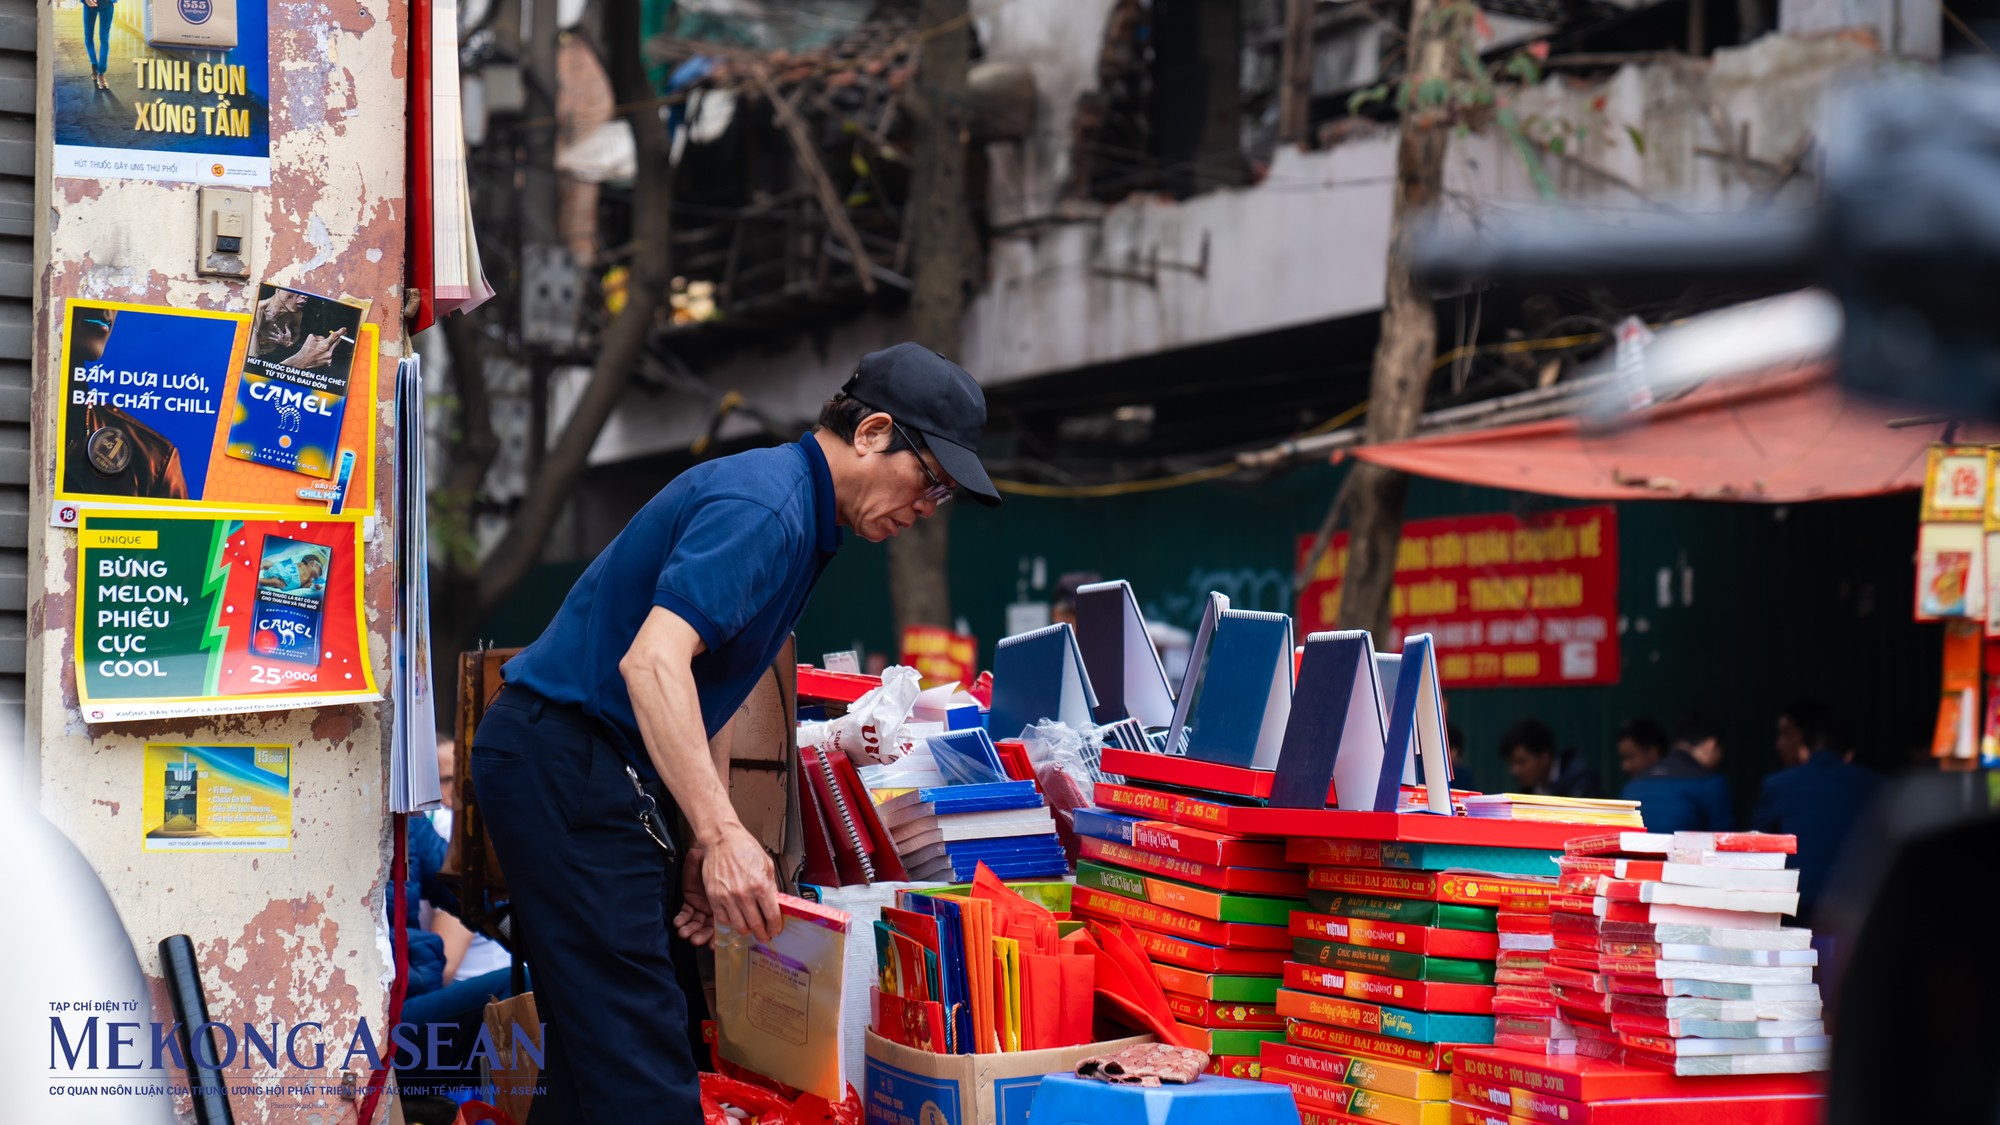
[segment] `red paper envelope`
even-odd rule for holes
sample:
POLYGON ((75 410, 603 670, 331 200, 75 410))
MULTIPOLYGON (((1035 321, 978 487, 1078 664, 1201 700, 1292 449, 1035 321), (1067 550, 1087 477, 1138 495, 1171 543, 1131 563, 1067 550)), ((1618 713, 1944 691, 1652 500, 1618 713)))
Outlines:
POLYGON ((1061 943, 1062 951, 1056 958, 1060 979, 1057 1041, 1050 1046, 1072 1046, 1093 1042, 1096 975, 1096 950, 1086 935, 1079 931, 1061 943))
POLYGON ((1134 937, 1093 921, 1089 926, 1097 941, 1098 956, 1096 996, 1141 1028, 1154 1034, 1161 1042, 1179 1046, 1185 1045, 1176 1020, 1134 937))

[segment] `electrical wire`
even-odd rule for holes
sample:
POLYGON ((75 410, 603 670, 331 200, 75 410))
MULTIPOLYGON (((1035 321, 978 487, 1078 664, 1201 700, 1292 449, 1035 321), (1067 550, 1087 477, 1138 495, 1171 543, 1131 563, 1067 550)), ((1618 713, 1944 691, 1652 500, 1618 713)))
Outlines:
POLYGON ((1243 469, 1231 462, 1166 477, 1091 485, 1050 485, 997 478, 993 482, 997 490, 1003 493, 1043 498, 1067 498, 1072 499, 1105 498, 1159 491, 1205 482, 1236 474, 1243 469))
POLYGON ((1545 339, 1512 341, 1480 345, 1469 345, 1455 348, 1439 356, 1431 369, 1437 371, 1460 359, 1470 356, 1486 354, 1521 354, 1547 350, 1557 350, 1600 342, 1607 338, 1606 332, 1597 331, 1545 339))

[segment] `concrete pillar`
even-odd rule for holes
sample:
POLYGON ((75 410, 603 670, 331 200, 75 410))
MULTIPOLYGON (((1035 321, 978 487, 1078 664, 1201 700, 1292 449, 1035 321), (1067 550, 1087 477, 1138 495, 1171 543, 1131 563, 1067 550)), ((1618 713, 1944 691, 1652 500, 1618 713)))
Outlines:
MULTIPOLYGON (((164 723, 88 725, 81 720, 71 663, 77 534, 48 526, 64 309, 69 298, 249 312, 259 279, 372 302, 382 352, 378 402, 349 401, 347 410, 374 408, 378 513, 367 550, 368 649, 380 683, 389 683, 388 640, 393 624, 392 518, 393 374, 401 350, 408 5, 310 0, 268 5, 271 186, 253 189, 249 281, 195 277, 197 190, 193 184, 53 178, 54 67, 38 67, 34 275, 32 425, 25 773, 43 814, 76 844, 107 889, 158 997, 160 938, 186 932, 198 950, 211 1017, 234 1026, 320 1022, 327 1053, 324 1071, 253 1069, 246 1078, 338 1084, 348 1042, 364 1018, 383 1047, 387 976, 383 898, 389 863, 385 749, 391 716, 388 703, 164 723), (283 743, 293 747, 294 836, 290 852, 143 853, 141 754, 146 742, 283 743)), ((334 1095, 232 1097, 237 1122, 330 1125, 354 1121, 359 1107, 334 1095)), ((75 3, 39 4, 38 55, 55 59, 58 27, 81 18, 75 3)), ((140 0, 122 0, 120 16, 137 15, 140 0)), ((4 924, 33 926, 25 915, 4 924)), ((365 1061, 348 1064, 367 1078, 365 1061)))

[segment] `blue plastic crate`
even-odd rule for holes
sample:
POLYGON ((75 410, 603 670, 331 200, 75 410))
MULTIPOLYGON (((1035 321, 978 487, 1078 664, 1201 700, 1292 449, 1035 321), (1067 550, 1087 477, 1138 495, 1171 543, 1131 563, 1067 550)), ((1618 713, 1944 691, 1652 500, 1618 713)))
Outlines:
POLYGON ((1069 1075, 1052 1075, 1043 1079, 1037 1090, 1028 1116, 1033 1125, 1247 1125, 1296 1125, 1300 1120, 1291 1090, 1283 1085, 1205 1075, 1192 1084, 1149 1087, 1111 1084, 1069 1075))

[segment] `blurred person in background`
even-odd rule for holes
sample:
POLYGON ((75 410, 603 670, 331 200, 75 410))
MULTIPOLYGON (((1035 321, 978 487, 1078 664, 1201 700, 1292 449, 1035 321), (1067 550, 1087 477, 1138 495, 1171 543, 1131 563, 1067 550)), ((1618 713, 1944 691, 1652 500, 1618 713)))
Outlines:
POLYGON ((1629 778, 1635 778, 1645 773, 1661 761, 1667 750, 1667 734, 1664 727, 1654 719, 1642 717, 1626 724, 1618 733, 1615 745, 1621 771, 1629 778))
POLYGON ((1604 796, 1604 788, 1595 770, 1588 765, 1574 746, 1557 753, 1554 734, 1547 724, 1529 717, 1516 723, 1506 731, 1499 744, 1499 754, 1506 764, 1515 786, 1515 792, 1576 798, 1598 798, 1604 796))
MULTIPOLYGON (((1624 799, 1640 801, 1646 830, 1657 833, 1730 830, 1736 825, 1727 781, 1704 765, 1689 747, 1685 735, 1662 753, 1667 740, 1664 729, 1653 720, 1643 719, 1629 724, 1619 735, 1619 758, 1630 773, 1633 759, 1648 758, 1650 762, 1634 774, 1623 790, 1624 799), (1628 748, 1646 748, 1628 755, 1628 748)), ((1712 735, 1706 738, 1706 744, 1720 745, 1712 735)))
POLYGON ((1718 771, 1724 758, 1723 733, 1719 723, 1707 714, 1698 711, 1685 714, 1677 725, 1674 736, 1674 748, 1684 751, 1705 769, 1712 772, 1718 771))
MULTIPOLYGON (((442 938, 445 957, 443 983, 448 984, 512 967, 512 955, 506 948, 484 935, 471 930, 451 911, 425 899, 420 914, 423 928, 442 938)), ((457 808, 456 763, 456 743, 451 734, 440 732, 436 738, 443 806, 424 815, 431 827, 441 839, 448 856, 454 815, 457 808)))
POLYGON ((1057 581, 1051 605, 1051 622, 1075 625, 1077 591, 1081 586, 1103 582, 1102 576, 1096 572, 1088 571, 1064 573, 1057 581))
POLYGON ((1834 735, 1832 712, 1816 700, 1801 700, 1786 707, 1778 717, 1774 747, 1782 768, 1764 779, 1750 826, 1755 830, 1797 836, 1797 851, 1792 863, 1799 871, 1800 917, 1809 919, 1850 831, 1882 781, 1874 771, 1848 762, 1834 735))
POLYGON ((1445 732, 1452 778, 1452 788, 1473 792, 1478 790, 1472 785, 1468 772, 1470 768, 1466 752, 1464 731, 1455 724, 1447 722, 1445 732))

